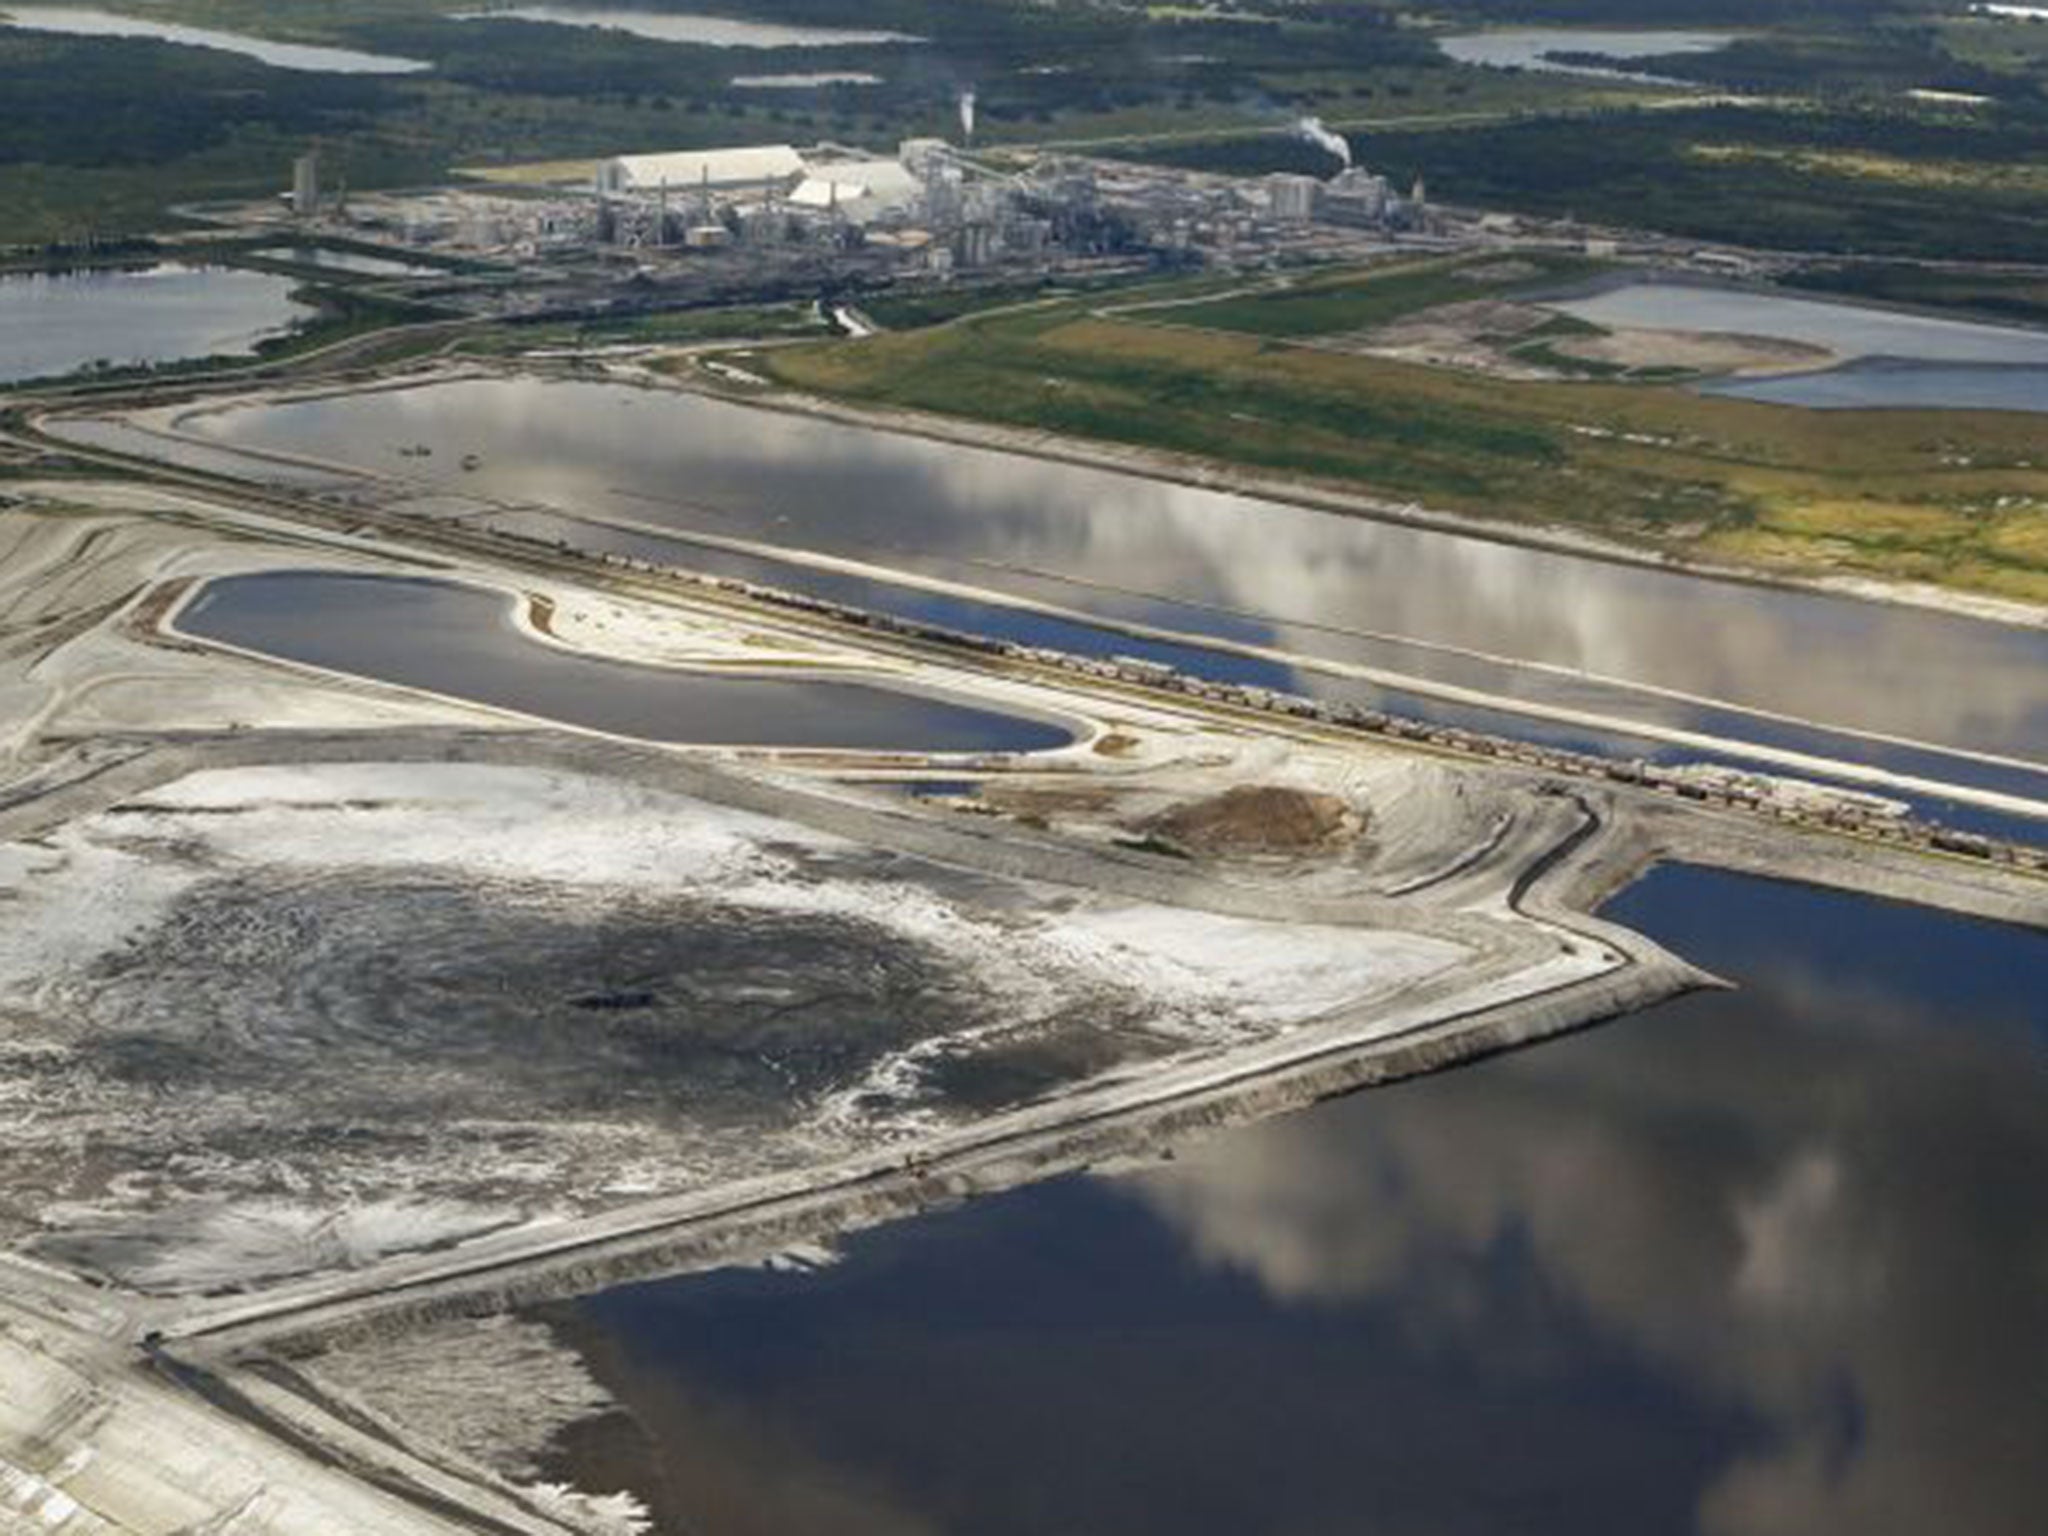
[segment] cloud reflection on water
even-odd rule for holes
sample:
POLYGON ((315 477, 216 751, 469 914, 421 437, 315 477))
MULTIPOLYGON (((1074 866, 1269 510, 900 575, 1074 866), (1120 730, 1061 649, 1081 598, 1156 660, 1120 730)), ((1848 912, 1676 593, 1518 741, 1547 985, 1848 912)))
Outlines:
POLYGON ((1935 991, 1906 994, 1784 959, 1747 972, 1741 997, 1701 996, 1591 1036, 1234 1135, 1127 1187, 1181 1232, 1203 1261, 1251 1274, 1278 1303, 1396 1308, 1414 1334, 1484 1370, 1490 1356, 1538 1347, 1515 1334, 1515 1301, 1492 1284, 1490 1259, 1506 1246, 1525 1247, 1541 1280, 1592 1325, 1710 1398, 1748 1411, 1770 1427, 1775 1443, 1738 1458, 1708 1482, 1699 1517, 1709 1536, 2035 1532, 2048 1506, 2048 1401, 2039 1351, 2048 1334, 2048 1235, 2039 1178, 2048 1161, 2040 1039, 2015 1018, 1958 1016, 1935 991))
POLYGON ((2048 1500, 2040 1341, 2048 1337, 2047 1015, 2038 989, 2048 938, 1914 909, 1700 870, 1662 869, 1624 895, 1611 912, 1747 986, 1741 994, 1702 994, 1568 1040, 1194 1143, 1175 1164, 1139 1175, 1059 1179, 852 1238, 843 1262, 816 1275, 726 1273, 609 1292, 572 1309, 598 1372, 628 1405, 650 1466, 718 1465, 672 1506, 767 1536, 932 1528, 1011 1536, 1273 1532, 1277 1536, 1575 1536, 1586 1531, 2031 1535, 2048 1500), (750 1477, 797 1485, 798 1497, 747 1504, 750 1477))
MULTIPOLYGON (((511 499, 920 565, 1129 617, 1148 611, 1143 599, 1070 584, 1051 591, 1029 571, 1263 613, 1282 643, 1325 654, 1374 655, 1464 679, 1471 664, 1389 654, 1303 626, 1343 625, 1540 661, 1938 742, 2048 759, 2048 636, 1924 611, 1725 584, 1327 514, 1123 475, 848 427, 698 398, 586 382, 470 380, 211 417, 213 429, 236 440, 414 473, 442 473, 469 451, 483 462, 449 483, 511 499), (433 460, 396 459, 397 449, 421 442, 436 447, 433 460)), ((1680 708, 1637 704, 1668 719, 1680 708)))

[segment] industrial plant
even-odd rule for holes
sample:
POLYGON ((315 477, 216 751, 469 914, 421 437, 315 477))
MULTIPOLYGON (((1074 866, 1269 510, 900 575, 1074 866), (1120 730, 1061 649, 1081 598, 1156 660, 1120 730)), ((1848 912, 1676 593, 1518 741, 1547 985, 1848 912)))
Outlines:
MULTIPOLYGON (((295 227, 426 253, 517 266, 519 283, 437 295, 498 315, 552 311, 591 302, 623 276, 660 284, 666 302, 728 302, 744 296, 947 282, 955 275, 1075 275, 1148 266, 1256 267, 1286 260, 1358 258, 1398 244, 1438 246, 1471 240, 1479 227, 1431 207, 1419 179, 1405 195, 1389 176, 1352 164, 1349 143, 1310 118, 1296 135, 1331 152, 1332 174, 1235 177, 1046 151, 985 153, 972 148, 973 96, 961 96, 962 144, 931 137, 905 139, 889 154, 833 142, 632 151, 573 166, 506 167, 440 190, 345 197, 327 193, 315 154, 298 159, 284 204, 295 227)), ((230 223, 274 222, 280 214, 269 208, 222 210, 230 223)))

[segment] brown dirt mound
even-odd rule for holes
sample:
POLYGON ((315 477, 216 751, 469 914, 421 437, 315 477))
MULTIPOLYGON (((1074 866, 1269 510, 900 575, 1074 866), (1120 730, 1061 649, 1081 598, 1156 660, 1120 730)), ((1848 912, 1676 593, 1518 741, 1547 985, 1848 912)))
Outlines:
POLYGON ((1336 795, 1269 785, 1236 787, 1209 798, 1176 806, 1148 820, 1143 830, 1196 854, 1299 854, 1326 850, 1354 840, 1364 828, 1364 817, 1336 795))

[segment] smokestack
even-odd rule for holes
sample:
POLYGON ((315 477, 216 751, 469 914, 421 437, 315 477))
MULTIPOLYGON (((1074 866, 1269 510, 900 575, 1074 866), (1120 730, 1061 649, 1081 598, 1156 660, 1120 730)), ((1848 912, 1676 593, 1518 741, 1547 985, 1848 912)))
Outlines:
POLYGON ((1295 132, 1298 136, 1318 145, 1337 158, 1343 169, 1349 169, 1352 164, 1351 150, 1347 140, 1327 128, 1317 116, 1300 118, 1295 126, 1295 132))
POLYGON ((963 133, 963 144, 972 145, 975 129, 976 93, 971 86, 961 92, 958 103, 959 118, 963 133))

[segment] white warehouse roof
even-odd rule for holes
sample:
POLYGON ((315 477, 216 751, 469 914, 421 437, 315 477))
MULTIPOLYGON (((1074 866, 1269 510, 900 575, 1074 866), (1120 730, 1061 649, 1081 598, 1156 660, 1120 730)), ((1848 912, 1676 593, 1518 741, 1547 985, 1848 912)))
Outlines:
POLYGON ((868 194, 885 199, 914 197, 922 190, 920 181, 901 161, 890 158, 813 162, 808 174, 817 180, 861 187, 868 194))
POLYGON ((655 191, 664 185, 679 191, 705 186, 725 189, 794 178, 804 173, 806 164, 794 146, 779 144, 698 151, 626 155, 603 161, 598 174, 599 189, 606 192, 655 191))
POLYGON ((843 161, 814 165, 790 197, 792 205, 820 209, 835 207, 853 222, 865 222, 885 212, 911 207, 922 191, 921 183, 903 166, 895 160, 843 161))

